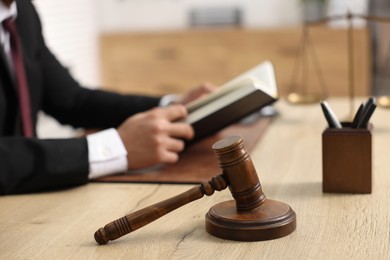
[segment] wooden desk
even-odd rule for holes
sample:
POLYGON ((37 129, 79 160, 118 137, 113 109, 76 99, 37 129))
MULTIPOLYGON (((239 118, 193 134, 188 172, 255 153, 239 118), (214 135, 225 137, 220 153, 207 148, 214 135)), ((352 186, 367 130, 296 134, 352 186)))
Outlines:
MULTIPOLYGON (((72 189, 57 192, 27 195, 0 197, 0 259, 166 259, 371 259, 382 259, 390 257, 390 195, 390 135, 389 110, 377 109, 372 121, 374 125, 373 138, 373 193, 369 195, 355 195, 323 194, 321 188, 322 173, 321 152, 321 134, 326 124, 319 105, 297 106, 290 106, 281 101, 276 104, 282 114, 270 127, 251 155, 260 176, 264 191, 268 197, 288 203, 297 212, 297 230, 287 237, 275 240, 262 242, 240 242, 218 239, 207 234, 204 225, 204 216, 210 207, 219 202, 231 199, 230 192, 225 190, 187 205, 135 232, 103 246, 98 246, 93 238, 94 232, 103 225, 134 210, 140 209, 189 189, 192 185, 97 184, 92 184, 72 189)), ((328 101, 339 117, 348 115, 349 104, 343 99, 328 101)))

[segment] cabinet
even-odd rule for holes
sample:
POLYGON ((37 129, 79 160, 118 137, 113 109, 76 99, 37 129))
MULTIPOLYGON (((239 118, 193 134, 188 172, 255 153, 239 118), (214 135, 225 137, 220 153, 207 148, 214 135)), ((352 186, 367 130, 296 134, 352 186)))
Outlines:
MULTIPOLYGON (((101 49, 101 69, 102 81, 105 88, 121 92, 127 92, 158 95, 168 93, 179 93, 202 82, 207 81, 217 85, 221 84, 266 59, 272 61, 275 67, 276 77, 281 95, 286 95, 291 90, 294 70, 301 59, 298 55, 302 33, 302 28, 281 28, 273 30, 255 30, 233 29, 179 31, 171 32, 126 33, 104 34, 100 36, 101 49)), ((312 46, 314 50, 330 96, 348 96, 348 65, 347 32, 343 29, 333 29, 326 27, 312 27, 309 31, 312 46)), ((356 95, 369 95, 371 91, 371 65, 369 35, 367 29, 355 29, 354 34, 354 71, 355 91, 356 95)), ((305 75, 308 88, 313 92, 320 91, 319 81, 315 70, 310 59, 305 75)), ((299 90, 299 85, 292 88, 299 90)))

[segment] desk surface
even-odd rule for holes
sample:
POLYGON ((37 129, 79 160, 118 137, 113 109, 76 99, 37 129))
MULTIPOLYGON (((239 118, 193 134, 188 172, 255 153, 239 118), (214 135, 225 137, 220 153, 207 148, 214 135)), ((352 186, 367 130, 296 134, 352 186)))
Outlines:
MULTIPOLYGON (((209 235, 204 229, 204 214, 216 203, 231 199, 230 192, 226 190, 184 206, 135 232, 103 246, 98 246, 94 240, 93 235, 96 230, 111 221, 129 213, 183 192, 193 186, 189 185, 101 184, 92 184, 58 192, 0 197, 0 259, 28 258, 49 259, 209 259, 336 259, 344 258, 359 259, 378 259, 390 257, 390 175, 388 171, 390 167, 390 122, 386 118, 390 116, 390 110, 377 109, 371 121, 374 125, 373 136, 373 194, 367 195, 322 194, 321 134, 326 124, 319 105, 291 106, 281 101, 276 105, 281 114, 269 128, 266 134, 251 154, 267 197, 287 203, 297 212, 297 230, 287 237, 269 241, 257 242, 240 242, 223 240, 209 235)), ((338 115, 347 117, 349 106, 345 99, 331 99, 329 103, 338 115)))

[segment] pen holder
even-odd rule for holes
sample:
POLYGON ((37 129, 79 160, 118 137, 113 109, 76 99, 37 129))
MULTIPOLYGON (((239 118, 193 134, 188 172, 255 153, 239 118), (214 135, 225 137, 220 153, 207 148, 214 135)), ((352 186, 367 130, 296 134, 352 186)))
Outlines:
POLYGON ((323 181, 323 192, 338 193, 362 193, 366 194, 371 193, 372 189, 372 128, 372 124, 368 124, 368 128, 352 128, 350 123, 342 123, 343 128, 328 128, 323 132, 322 137, 323 181))

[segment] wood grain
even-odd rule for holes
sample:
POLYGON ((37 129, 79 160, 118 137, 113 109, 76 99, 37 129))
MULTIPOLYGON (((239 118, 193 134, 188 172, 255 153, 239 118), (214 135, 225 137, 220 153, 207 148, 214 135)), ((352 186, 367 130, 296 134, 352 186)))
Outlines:
MULTIPOLYGON (((290 235, 280 239, 251 243, 229 241, 213 237, 205 231, 205 215, 209 209, 217 203, 232 199, 230 192, 224 191, 187 205, 120 240, 115 241, 106 246, 97 246, 92 234, 104 223, 185 191, 193 185, 119 184, 95 183, 72 189, 57 192, 0 197, 0 259, 268 259, 387 259, 390 254, 389 234, 390 220, 389 216, 390 208, 390 162, 388 158, 390 153, 390 132, 389 110, 376 109, 371 122, 374 126, 372 134, 373 148, 373 187, 372 194, 364 195, 342 194, 323 194, 322 187, 321 135, 326 126, 326 122, 322 115, 319 105, 291 106, 282 101, 276 105, 281 115, 271 124, 261 142, 257 144, 251 154, 265 193, 267 197, 288 203, 297 214, 297 230, 290 235)), ((347 99, 329 99, 329 103, 340 119, 349 115, 347 99)))
MULTIPOLYGON (((129 33, 103 34, 100 38, 101 73, 104 86, 108 89, 126 93, 130 92, 152 94, 181 93, 198 84, 207 81, 220 85, 265 60, 271 60, 275 67, 277 82, 282 96, 288 94, 292 89, 298 92, 302 89, 303 80, 300 72, 295 70, 296 64, 301 64, 302 55, 298 55, 302 34, 302 28, 280 28, 272 30, 242 30, 238 29, 177 31, 173 32, 129 33), (299 74, 296 80, 294 74, 299 74)), ((346 30, 315 26, 309 29, 311 45, 314 49, 307 50, 306 55, 314 50, 330 96, 348 96, 348 65, 347 34, 346 30)), ((371 94, 371 50, 368 29, 355 29, 354 34, 354 80, 355 84, 354 89, 357 96, 371 94)), ((305 79, 307 91, 317 93, 321 91, 320 79, 313 64, 313 56, 309 56, 307 71, 305 79)))

